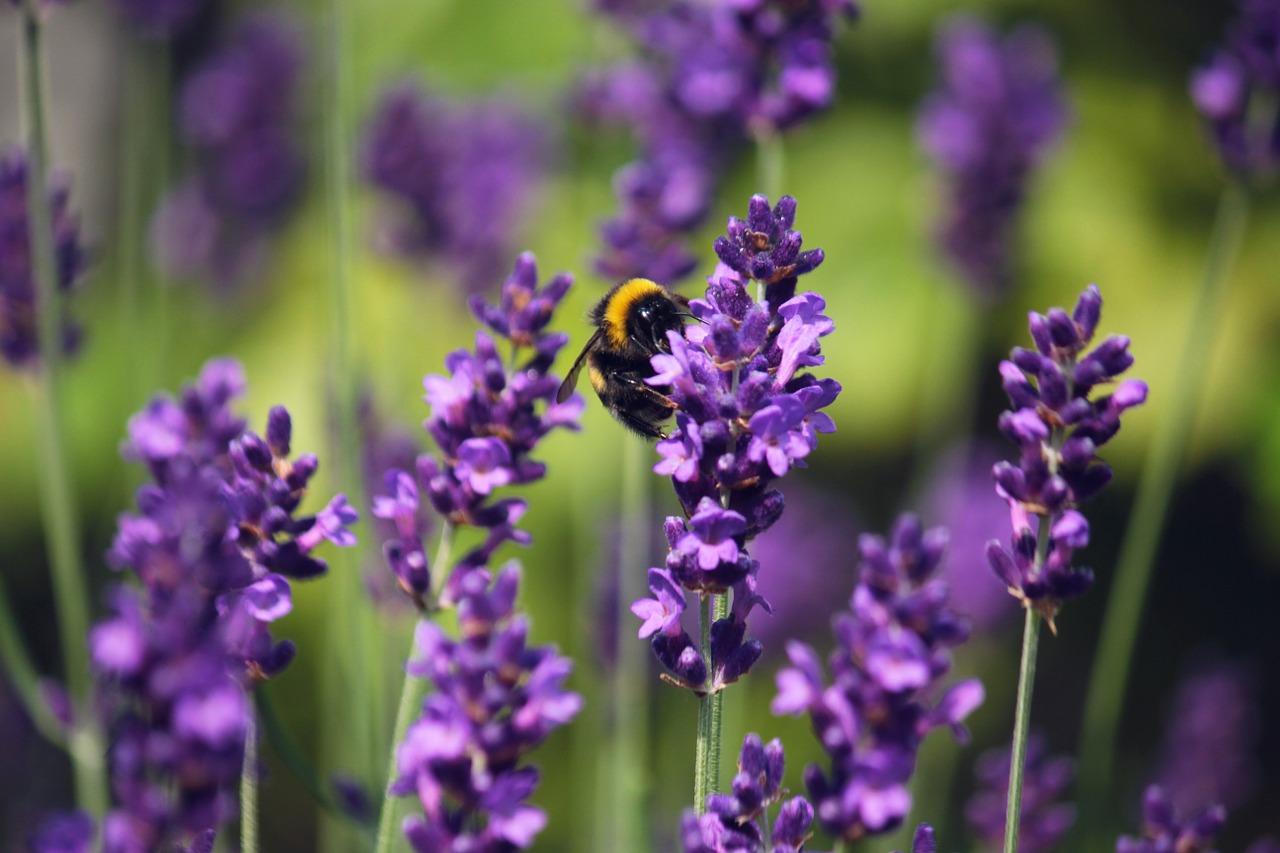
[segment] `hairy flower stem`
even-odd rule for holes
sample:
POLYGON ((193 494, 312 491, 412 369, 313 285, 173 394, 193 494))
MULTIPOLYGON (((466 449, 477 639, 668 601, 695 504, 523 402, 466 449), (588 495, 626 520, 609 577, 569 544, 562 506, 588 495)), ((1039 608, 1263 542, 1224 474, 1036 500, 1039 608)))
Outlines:
MULTIPOLYGON (((712 712, 714 693, 699 697, 695 760, 695 779, 694 806, 698 815, 704 814, 706 810, 706 798, 712 787, 712 778, 709 767, 713 752, 712 741, 713 731, 712 712)), ((710 679, 710 663, 709 658, 711 601, 707 594, 700 595, 699 612, 700 635, 704 657, 708 662, 708 682, 710 679)))
POLYGON ((59 372, 62 346, 60 302, 57 285, 57 266, 46 178, 49 169, 38 0, 28 0, 23 6, 21 68, 25 90, 24 106, 28 137, 27 208, 33 266, 36 280, 36 312, 41 381, 35 386, 39 464, 42 471, 40 497, 43 525, 49 551, 60 642, 67 686, 78 720, 71 748, 77 807, 92 814, 103 814, 108 803, 102 761, 102 740, 94 715, 88 712, 90 677, 85 639, 89 624, 87 596, 88 584, 80 552, 80 522, 63 441, 59 372))
MULTIPOLYGON (((375 853, 389 853, 396 830, 396 809, 397 799, 388 795, 387 790, 397 772, 396 754, 399 744, 403 741, 416 712, 420 710, 426 687, 426 681, 409 676, 407 665, 413 658, 416 647, 416 629, 424 617, 420 615, 415 621, 409 649, 405 657, 406 665, 396 715, 385 775, 375 847, 375 853)), ((448 563, 451 557, 455 526, 446 520, 441 532, 433 565, 435 572, 432 582, 432 602, 436 600, 448 574, 448 563)))
MULTIPOLYGON (((649 786, 647 757, 650 751, 649 714, 649 651, 643 643, 619 642, 615 690, 610 693, 614 704, 612 741, 615 746, 611 770, 613 776, 611 789, 612 801, 608 812, 615 846, 623 850, 644 850, 652 846, 646 830, 647 799, 649 786)), ((647 594, 648 540, 650 525, 650 485, 652 476, 646 461, 650 446, 638 441, 627 441, 624 448, 621 504, 622 523, 616 622, 619 626, 629 624, 631 603, 647 594)))
MULTIPOLYGON (((1026 753, 1041 619, 1041 614, 1029 606, 1026 610, 1013 735, 1005 828, 1004 853, 1017 853, 1026 753)), ((1050 537, 1050 519, 1046 516, 1040 516, 1035 564, 1037 570, 1044 566, 1047 557, 1050 537)))
POLYGON ((1219 334, 1228 293, 1227 286, 1247 223, 1249 202, 1245 188, 1231 181, 1221 195, 1200 287, 1188 322, 1189 326, 1166 413, 1159 421, 1135 496, 1135 504, 1118 559, 1115 581, 1110 594, 1091 675, 1081 733, 1079 789, 1081 800, 1080 838, 1095 842, 1105 820, 1113 788, 1114 750, 1137 635, 1157 548, 1164 528, 1168 507, 1205 383, 1209 351, 1219 334))
POLYGON ((242 853, 257 853, 259 848, 257 818, 258 784, 258 771, 257 726, 253 713, 249 714, 245 738, 240 790, 241 831, 240 840, 242 853))

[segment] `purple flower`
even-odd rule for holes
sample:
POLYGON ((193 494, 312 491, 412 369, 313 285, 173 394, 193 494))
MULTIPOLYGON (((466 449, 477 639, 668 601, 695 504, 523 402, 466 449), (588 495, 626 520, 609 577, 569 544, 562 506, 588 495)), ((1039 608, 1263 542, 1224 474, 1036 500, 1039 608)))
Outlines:
MULTIPOLYGON (((389 219, 385 247, 400 255, 421 259, 439 257, 455 269, 466 292, 488 288, 512 258, 520 220, 528 213, 547 158, 548 132, 530 115, 511 103, 497 100, 455 104, 425 93, 411 81, 387 89, 369 122, 361 148, 361 167, 364 178, 396 202, 398 209, 389 219)), ((517 326, 505 334, 517 338, 531 330, 517 326)), ((559 300, 555 296, 541 307, 548 310, 559 300)))
POLYGON ((178 100, 180 134, 195 156, 197 167, 164 198, 151 221, 149 241, 154 264, 165 274, 174 277, 202 276, 221 286, 240 284, 253 276, 265 262, 269 238, 297 206, 306 172, 305 156, 292 128, 303 59, 300 38, 292 23, 281 17, 259 14, 242 18, 219 47, 202 61, 184 82, 178 100))
POLYGON ((600 228, 605 248, 595 267, 604 277, 617 280, 640 276, 669 284, 692 273, 697 261, 683 241, 702 224, 727 167, 726 157, 752 139, 791 128, 831 105, 836 77, 829 50, 837 19, 856 17, 856 6, 846 0, 818 0, 796 3, 773 0, 718 0, 709 3, 597 4, 601 12, 612 17, 643 50, 643 61, 618 65, 585 81, 579 97, 582 114, 598 122, 627 125, 639 148, 638 158, 617 171, 614 183, 620 211, 600 228))
POLYGON ((233 360, 214 360, 175 399, 159 396, 130 421, 124 456, 146 464, 154 481, 138 489, 138 514, 123 516, 107 561, 116 569, 134 571, 142 585, 118 585, 112 595, 111 615, 90 630, 89 650, 112 735, 108 760, 116 806, 103 821, 105 851, 171 848, 194 849, 235 814, 235 788, 240 776, 244 740, 251 714, 248 690, 287 666, 296 651, 291 641, 274 642, 268 625, 293 609, 288 578, 308 578, 325 572, 326 564, 311 552, 325 540, 341 546, 355 543, 348 528, 357 518, 341 494, 314 516, 298 512, 318 463, 311 454, 289 459, 292 423, 287 411, 277 406, 269 414, 265 439, 250 431, 229 407, 245 388, 243 372, 233 360))
POLYGON ((40 825, 27 839, 27 845, 31 853, 91 853, 95 830, 94 821, 89 815, 77 812, 64 814, 60 813, 47 816, 40 825))
POLYGON ((112 0, 119 14, 145 38, 165 39, 180 35, 192 24, 209 0, 112 0))
POLYGON ((946 253, 975 292, 992 298, 1008 292, 1015 278, 1014 237, 1016 218, 1032 174, 1067 122, 1067 110, 1061 94, 1054 47, 1045 32, 1025 26, 1003 39, 985 25, 962 17, 947 23, 938 36, 937 53, 943 71, 939 90, 928 98, 921 109, 918 130, 919 141, 945 174, 948 209, 940 229, 940 241, 946 253))
POLYGON ((924 823, 918 826, 913 836, 913 840, 911 853, 936 853, 937 848, 934 830, 930 824, 924 823))
POLYGON ((1209 803, 1220 803, 1228 809, 1245 805, 1256 789, 1260 775, 1257 748, 1261 727, 1254 673, 1245 666, 1221 660, 1200 665, 1181 680, 1169 709, 1161 760, 1156 776, 1157 783, 1166 791, 1175 811, 1186 814, 1209 803))
POLYGON ((419 622, 417 637, 419 659, 409 665, 410 674, 428 679, 434 688, 397 751, 397 777, 388 791, 397 796, 417 795, 424 813, 407 818, 403 829, 414 849, 426 853, 444 850, 506 850, 527 848, 547 821, 544 813, 526 802, 537 784, 537 770, 521 761, 555 729, 570 721, 582 707, 580 697, 563 689, 572 664, 552 648, 527 646, 528 621, 513 611, 520 569, 512 562, 491 583, 487 569, 469 572, 459 585, 457 605, 463 640, 451 640, 433 622, 419 622))
MULTIPOLYGON (((689 311, 702 323, 669 334, 670 352, 652 357, 653 376, 645 380, 677 404, 676 430, 656 448, 663 457, 653 470, 669 475, 688 520, 670 517, 665 526, 670 549, 665 567, 674 581, 689 591, 734 595, 731 613, 711 626, 711 649, 699 649, 688 635, 672 629, 652 638, 654 649, 672 681, 701 694, 718 690, 744 674, 763 652, 759 641, 746 639, 746 618, 757 605, 772 613, 769 603, 757 590, 758 563, 748 555, 745 544, 775 523, 783 511, 783 497, 771 484, 804 461, 817 445, 817 433, 834 431, 834 425, 822 409, 834 401, 841 387, 833 380, 795 373, 799 367, 822 364, 819 339, 832 331, 833 322, 821 313, 826 303, 813 292, 794 296, 799 275, 812 271, 822 260, 822 250, 801 251, 802 236, 793 229, 796 201, 786 196, 773 209, 762 195, 751 199, 749 219, 729 221, 729 235, 715 241, 723 263, 709 280, 705 299, 692 300, 689 311), (754 303, 744 286, 754 274, 767 276, 759 281, 770 301, 754 303), (695 680, 699 672, 712 679, 708 685, 695 680), (702 655, 704 665, 694 666, 691 656, 702 655)), ((632 610, 647 621, 661 604, 640 602, 632 610)))
POLYGON ((1043 615, 1054 630, 1054 619, 1063 601, 1082 594, 1092 583, 1092 573, 1071 568, 1072 552, 1088 543, 1088 523, 1075 507, 1103 489, 1113 476, 1109 465, 1098 460, 1097 450, 1119 431, 1122 412, 1146 401, 1147 384, 1134 378, 1117 383, 1110 393, 1091 400, 1094 387, 1111 382, 1133 364, 1128 337, 1111 336, 1085 355, 1100 319, 1102 300, 1097 285, 1091 285, 1082 293, 1072 315, 1057 307, 1045 315, 1030 313, 1030 327, 1036 350, 1015 348, 999 369, 1013 409, 1000 415, 1000 430, 1021 449, 1019 463, 999 462, 993 469, 997 492, 1009 505, 1013 534, 1009 548, 992 539, 986 550, 992 568, 1014 597, 1043 615), (1049 537, 1042 550, 1037 549, 1038 538, 1049 537))
POLYGON ((817 739, 832 761, 829 774, 815 764, 806 769, 805 782, 821 825, 836 838, 853 839, 889 831, 900 825, 912 805, 908 784, 921 740, 932 728, 948 725, 959 739, 966 736, 961 721, 983 701, 983 688, 977 680, 959 682, 941 693, 941 685, 950 668, 949 649, 968 638, 967 625, 947 609, 946 585, 934 578, 946 539, 942 529, 924 531, 913 516, 903 516, 896 524, 890 542, 866 534, 858 540, 862 558, 859 581, 850 601, 850 610, 832 620, 838 644, 829 657, 833 683, 827 686, 817 653, 801 642, 787 644, 791 666, 777 672, 777 693, 771 707, 775 714, 808 714, 817 739))
POLYGON ((571 285, 572 277, 560 273, 539 289, 534 256, 524 253, 503 286, 500 304, 492 305, 479 298, 471 300, 471 309, 479 320, 512 345, 510 355, 499 355, 497 342, 483 331, 477 332, 474 351, 458 350, 446 356, 447 376, 424 376, 424 387, 431 414, 424 425, 439 450, 439 457, 419 455, 413 474, 397 468, 385 473, 388 495, 375 497, 374 515, 395 524, 396 529, 384 542, 384 554, 401 587, 420 608, 454 603, 465 573, 484 567, 498 547, 507 540, 528 544, 528 533, 515 528, 526 504, 515 498, 494 499, 494 489, 533 482, 544 477, 545 466, 531 456, 546 434, 559 427, 575 429, 584 402, 576 395, 561 403, 554 401, 561 380, 549 370, 568 336, 544 331, 552 313, 571 285), (419 514, 419 494, 451 525, 467 525, 487 531, 484 541, 458 561, 436 603, 430 600, 431 578, 423 545, 427 522, 419 514))
POLYGON ((1116 842, 1116 853, 1163 853, 1170 850, 1179 853, 1204 853, 1212 848, 1215 837, 1225 824, 1226 810, 1220 805, 1207 807, 1193 818, 1184 821, 1178 819, 1166 792, 1159 785, 1151 785, 1146 790, 1143 800, 1143 827, 1141 837, 1121 836, 1116 842))
POLYGON ((1273 0, 1240 0, 1238 17, 1229 26, 1224 43, 1205 64, 1193 73, 1190 83, 1191 100, 1207 122, 1226 168, 1247 180, 1269 176, 1280 166, 1280 109, 1275 102, 1280 92, 1280 53, 1275 46, 1280 40, 1280 4, 1273 0))
MULTIPOLYGON (((20 149, 12 148, 0 153, 0 354, 14 368, 32 367, 36 364, 39 352, 36 317, 36 286, 29 225, 27 215, 28 167, 25 155, 20 149)), ((48 189, 50 215, 52 224, 58 290, 65 295, 76 287, 88 264, 89 254, 80 242, 77 219, 69 208, 69 195, 64 180, 54 175, 48 189)), ((65 312, 59 320, 62 350, 68 354, 76 350, 80 339, 80 329, 65 312)))
POLYGON ((780 853, 797 853, 810 836, 809 828, 813 819, 813 807, 802 797, 794 797, 781 805, 767 845, 764 834, 769 807, 784 800, 785 792, 781 787, 785 759, 781 742, 776 738, 766 745, 753 733, 745 736, 730 793, 707 795, 707 812, 700 816, 690 809, 683 814, 680 833, 684 853, 764 853, 767 849, 780 853))
MULTIPOLYGON (((1075 777, 1075 763, 1068 757, 1050 757, 1040 736, 1033 734, 1027 742, 1017 849, 1026 853, 1045 853, 1058 848, 1059 843, 1074 824, 1076 811, 1073 805, 1058 802, 1075 777)), ((991 849, 1003 849, 1011 758, 1009 748, 988 751, 979 757, 975 770, 980 788, 966 806, 966 817, 975 835, 991 849)))

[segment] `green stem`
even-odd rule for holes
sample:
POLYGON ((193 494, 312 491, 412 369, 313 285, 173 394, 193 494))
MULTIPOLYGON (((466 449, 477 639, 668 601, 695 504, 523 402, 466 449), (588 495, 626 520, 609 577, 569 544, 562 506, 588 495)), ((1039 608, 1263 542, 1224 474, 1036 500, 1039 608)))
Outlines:
POLYGON ((38 0, 27 0, 23 7, 22 71, 25 87, 25 114, 28 125, 27 209, 36 286, 37 333, 43 382, 36 387, 37 439, 41 480, 40 496, 43 525, 49 549, 60 643, 68 689, 80 725, 72 737, 72 754, 77 806, 91 814, 104 814, 107 800, 102 758, 102 739, 93 715, 88 710, 90 682, 86 640, 88 627, 87 578, 80 555, 80 527, 70 472, 64 452, 59 386, 61 354, 61 310, 50 206, 45 181, 49 170, 38 0))
MULTIPOLYGON (((699 698, 697 728, 695 748, 695 810, 700 816, 706 812, 706 797, 711 791, 712 783, 709 768, 712 751, 711 742, 713 726, 711 717, 713 695, 707 694, 699 698)), ((699 598, 699 618, 701 642, 708 673, 707 680, 710 681, 710 661, 709 657, 711 613, 710 597, 704 593, 699 598)))
MULTIPOLYGON (((610 693, 614 704, 612 741, 615 746, 612 764, 612 800, 610 812, 614 845, 621 850, 646 850, 652 846, 647 832, 648 758, 650 751, 649 712, 649 649, 647 643, 620 640, 617 656, 616 689, 610 693)), ((651 528, 649 488, 653 478, 647 460, 650 445, 640 441, 626 441, 624 448, 620 518, 622 522, 616 621, 621 626, 631 624, 630 603, 645 596, 647 592, 648 544, 651 528)))
MULTIPOLYGON (((1006 818, 1006 825, 1004 849, 1005 853, 1017 853, 1026 750, 1029 728, 1032 693, 1034 682, 1041 616, 1035 609, 1027 608, 1026 612, 1016 708, 1006 818)), ((1047 532, 1042 521, 1042 539, 1047 540, 1047 532)))
POLYGON ((1082 726, 1080 776, 1082 837, 1089 840, 1099 833, 1111 796, 1117 733, 1145 599, 1174 486, 1188 444, 1195 415, 1205 384, 1209 353, 1220 331, 1228 293, 1227 284, 1247 225, 1249 201, 1244 188, 1234 183, 1225 186, 1219 204, 1200 285, 1190 317, 1166 413, 1160 418, 1138 486, 1135 503, 1118 559, 1116 576, 1109 598, 1092 670, 1082 726))
MULTIPOLYGON (((422 680, 410 676, 407 669, 407 662, 412 661, 415 648, 417 626, 422 620, 421 615, 415 622, 415 627, 405 659, 406 664, 388 759, 374 853, 389 853, 394 836, 397 799, 390 796, 386 789, 394 777, 396 769, 396 751, 399 745, 403 741, 416 710, 420 709, 425 686, 422 680)), ((446 521, 442 529, 433 566, 432 599, 437 600, 446 577, 453 544, 454 525, 446 521)))
POLYGON ((253 714, 249 714, 245 740, 240 790, 241 830, 241 853, 257 853, 259 845, 258 840, 257 812, 258 788, 257 726, 253 714))
POLYGON ((776 129, 770 128, 758 132, 754 135, 756 146, 756 172, 759 191, 764 194, 775 204, 783 193, 782 189, 785 178, 785 146, 781 135, 776 129))
MULTIPOLYGON (((396 772, 396 749, 403 740, 416 711, 422 706, 423 680, 409 676, 407 670, 404 678, 395 721, 392 746, 388 759, 386 776, 388 787, 396 772)), ((384 787, 375 846, 375 853, 389 853, 395 833, 395 820, 397 799, 389 795, 384 787)), ((415 649, 416 629, 405 660, 412 661, 415 649)), ((421 620, 421 616, 415 623, 415 629, 421 620)))
POLYGON ((39 733, 51 743, 64 749, 69 746, 61 725, 52 713, 40 693, 39 676, 18 628, 2 575, 0 575, 0 662, 21 703, 39 733))

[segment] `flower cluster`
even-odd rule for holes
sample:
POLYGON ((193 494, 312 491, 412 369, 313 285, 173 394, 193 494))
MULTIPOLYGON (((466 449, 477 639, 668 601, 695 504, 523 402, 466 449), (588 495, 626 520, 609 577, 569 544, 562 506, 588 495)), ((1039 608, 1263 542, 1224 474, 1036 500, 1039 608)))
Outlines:
POLYGON ((1184 822, 1177 819, 1172 805, 1165 791, 1156 784, 1146 790, 1143 800, 1143 828, 1141 837, 1123 836, 1117 840, 1116 853, 1162 853, 1167 850, 1182 853, 1204 853, 1211 849, 1215 837, 1225 823, 1226 813, 1222 805, 1207 807, 1194 818, 1184 822))
POLYGON ((762 195, 751 199, 749 220, 729 219, 728 236, 715 241, 722 262, 709 280, 706 298, 691 301, 689 310, 701 323, 668 335, 672 353, 653 356, 655 375, 647 380, 677 403, 676 429, 656 446, 662 458, 653 470, 670 476, 687 518, 670 517, 664 527, 670 548, 665 567, 649 571, 652 598, 637 601, 631 609, 645 621, 639 636, 652 636, 652 647, 674 683, 700 693, 715 692, 745 674, 762 652, 758 641, 745 641, 746 618, 756 605, 769 606, 755 591, 756 564, 744 544, 773 524, 783 511, 783 496, 772 484, 816 449, 819 433, 834 431, 834 423, 821 409, 833 402, 841 389, 839 383, 796 371, 823 363, 818 339, 834 329, 821 296, 811 292, 794 297, 798 276, 814 269, 822 260, 822 250, 801 251, 801 233, 792 230, 796 200, 785 196, 773 210, 762 195), (711 649, 701 651, 679 622, 685 603, 683 590, 720 595, 733 589, 733 610, 711 627, 711 649), (744 285, 754 277, 772 299, 761 304, 753 301, 744 285))
POLYGON ((308 453, 290 461, 291 422, 287 410, 276 406, 269 415, 264 438, 248 430, 229 406, 246 388, 240 365, 225 359, 206 364, 197 382, 184 388, 178 400, 159 396, 130 421, 125 456, 146 464, 154 481, 138 489, 138 515, 123 515, 108 559, 113 568, 133 570, 142 585, 118 585, 113 594, 113 614, 89 632, 90 659, 101 682, 111 729, 110 769, 117 807, 103 822, 108 851, 155 849, 190 841, 235 814, 234 788, 240 776, 244 739, 251 718, 247 689, 282 670, 295 655, 292 642, 273 642, 268 625, 292 610, 289 579, 323 574, 327 565, 311 553, 324 539, 344 547, 356 541, 347 528, 357 517, 340 494, 315 516, 297 514, 318 460, 308 453))
POLYGON ((596 7, 620 25, 644 53, 644 61, 622 64, 587 82, 581 98, 582 111, 591 119, 628 125, 640 148, 639 158, 618 171, 614 181, 621 211, 601 228, 606 248, 596 265, 602 275, 615 280, 641 275, 668 284, 691 273, 696 261, 681 240, 703 222, 724 169, 725 152, 750 140, 792 127, 831 104, 836 82, 830 47, 837 19, 857 15, 851 0, 740 0, 699 3, 682 1, 662 4, 598 2, 596 7))
POLYGON ((744 739, 738 763, 738 772, 732 781, 730 793, 707 795, 707 812, 699 816, 691 809, 682 814, 681 843, 685 853, 763 853, 767 850, 777 853, 798 853, 811 834, 809 828, 813 819, 813 807, 801 796, 793 797, 781 805, 767 844, 764 830, 769 824, 766 811, 773 805, 782 801, 786 793, 781 787, 785 762, 781 742, 776 738, 765 746, 757 734, 748 734, 744 739))
POLYGON ((521 219, 527 215, 546 160, 550 141, 547 129, 512 103, 496 100, 454 104, 424 93, 416 84, 407 81, 386 90, 366 128, 361 152, 363 178, 397 202, 400 208, 390 215, 383 242, 393 253, 414 258, 441 258, 455 269, 465 290, 471 293, 488 287, 510 262, 521 219))
POLYGON ((401 585, 420 607, 429 605, 430 572, 422 542, 426 524, 419 511, 420 491, 424 489, 433 508, 452 526, 466 525, 487 531, 484 541, 458 561, 440 602, 456 603, 459 585, 466 574, 487 564, 495 550, 505 541, 529 542, 528 534, 514 527, 527 507, 521 498, 493 498, 493 491, 501 486, 530 483, 543 477, 546 466, 530 457, 538 443, 555 427, 575 429, 583 406, 581 396, 555 403, 560 379, 549 371, 556 356, 567 341, 567 334, 544 331, 555 309, 573 283, 570 275, 558 274, 539 289, 535 259, 524 252, 503 285, 499 304, 493 305, 474 295, 469 305, 478 319, 513 348, 509 361, 500 354, 495 339, 482 331, 476 334, 474 351, 457 350, 446 357, 447 376, 428 375, 423 380, 431 413, 424 426, 436 443, 440 457, 419 456, 414 474, 394 468, 385 475, 389 494, 375 499, 374 516, 395 522, 399 536, 384 543, 384 552, 401 585))
POLYGON ((503 569, 491 584, 488 570, 471 571, 460 583, 458 593, 459 640, 449 639, 435 623, 420 621, 417 631, 418 660, 409 665, 410 674, 428 679, 434 688, 396 753, 397 778, 389 790, 397 796, 417 795, 425 813, 406 818, 403 829, 414 849, 426 853, 441 851, 502 851, 528 847, 546 823, 546 814, 526 802, 538 783, 538 771, 520 760, 581 709, 581 697, 562 688, 572 664, 550 647, 527 646, 528 620, 514 612, 520 572, 514 563, 503 569))
POLYGON ((968 639, 968 626, 947 608, 947 585, 934 578, 947 540, 943 529, 923 530, 916 518, 908 515, 898 519, 889 542, 869 534, 859 538, 861 557, 860 578, 850 602, 850 611, 839 614, 832 623, 838 644, 829 657, 833 683, 827 686, 819 656, 809 647, 796 641, 787 645, 791 666, 777 673, 777 693, 771 707, 775 714, 808 714, 819 742, 832 759, 829 775, 815 764, 806 769, 805 782, 820 824, 835 837, 851 840, 892 830, 901 824, 912 805, 908 784, 922 738, 936 726, 949 725, 959 739, 967 736, 960 723, 984 698, 982 686, 976 679, 957 683, 931 703, 950 667, 949 649, 968 639))
MULTIPOLYGON (((1075 823, 1076 810, 1073 805, 1059 802, 1075 775, 1074 761, 1070 758, 1049 756, 1041 737, 1033 734, 1027 741, 1017 849, 1026 853, 1047 853, 1058 848, 1061 840, 1075 823)), ((1009 748, 988 751, 979 757, 975 770, 980 788, 966 806, 966 817, 976 837, 992 850, 1003 850, 1006 825, 1006 809, 1011 760, 1009 748)))
POLYGON ((302 60, 300 39, 291 23, 280 17, 256 15, 241 19, 223 44, 203 60, 183 83, 178 100, 179 128, 183 139, 195 156, 197 168, 165 196, 151 221, 149 239, 153 261, 168 276, 203 276, 221 286, 240 284, 250 278, 264 263, 270 237, 300 200, 306 169, 304 152, 294 135, 293 124, 302 60))
POLYGON ((1088 544, 1088 522, 1074 507, 1100 492, 1112 478, 1111 467, 1097 459, 1097 451, 1119 431, 1123 411, 1146 401, 1147 384, 1132 378, 1119 383, 1109 394, 1090 400, 1096 386, 1111 382, 1133 364, 1127 336, 1111 336, 1085 355, 1100 319, 1102 300, 1097 285, 1090 285, 1081 295, 1072 315, 1057 307, 1046 314, 1030 313, 1030 330, 1037 349, 1015 348, 999 369, 1013 409, 1000 415, 1000 431, 1021 448, 1018 464, 1002 461, 993 467, 997 493, 1009 504, 1013 532, 1010 549, 993 540, 987 546, 988 561, 999 578, 1025 607, 1037 609, 1054 628, 1054 618, 1063 601, 1082 594, 1092 583, 1092 573, 1071 568, 1072 551, 1088 544), (1032 517, 1039 519, 1039 531, 1032 525, 1032 517))
POLYGON ((205 7, 209 4, 209 0, 113 0, 113 4, 123 19, 141 35, 148 38, 163 39, 178 36, 194 23, 205 7))
POLYGON ((1244 805, 1256 791, 1261 769, 1257 757, 1261 722, 1253 673, 1243 665, 1220 661, 1199 668, 1181 680, 1171 706, 1156 780, 1167 793, 1175 811, 1186 813, 1210 803, 1221 803, 1228 809, 1244 805))
POLYGON ((937 162, 947 179, 948 210, 940 229, 940 243, 973 290, 990 297, 1007 292, 1014 279, 1013 228, 1032 173, 1065 124, 1067 111, 1060 92, 1054 48, 1045 33, 1025 26, 1002 40, 994 31, 975 21, 963 19, 950 22, 938 37, 937 54, 943 69, 940 90, 927 99, 921 110, 918 133, 922 145, 937 162))
MULTIPOLYGON (((36 309, 36 289, 27 204, 29 168, 22 150, 11 149, 0 154, 0 354, 13 367, 28 367, 34 364, 38 356, 36 309)), ((55 250, 57 287, 64 293, 71 291, 87 267, 88 253, 80 243, 77 220, 69 209, 67 188, 55 180, 48 192, 55 250)), ((61 320, 63 350, 72 352, 79 342, 80 330, 65 315, 61 320)))
POLYGON ((1239 15, 1229 28, 1225 43, 1205 65, 1193 74, 1190 87, 1193 102, 1209 124, 1223 160, 1229 169, 1246 178, 1266 176, 1280 167, 1280 75, 1280 4, 1274 0, 1240 0, 1239 15))

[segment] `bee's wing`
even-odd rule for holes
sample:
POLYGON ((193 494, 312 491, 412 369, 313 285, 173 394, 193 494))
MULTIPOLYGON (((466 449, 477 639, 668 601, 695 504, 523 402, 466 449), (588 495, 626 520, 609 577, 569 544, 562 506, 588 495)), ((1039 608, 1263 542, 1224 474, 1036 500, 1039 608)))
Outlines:
POLYGON ((597 329, 588 341, 575 361, 558 390, 556 398, 556 403, 564 403, 575 390, 579 375, 590 351, 598 344, 604 333, 603 327, 597 329))

